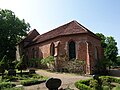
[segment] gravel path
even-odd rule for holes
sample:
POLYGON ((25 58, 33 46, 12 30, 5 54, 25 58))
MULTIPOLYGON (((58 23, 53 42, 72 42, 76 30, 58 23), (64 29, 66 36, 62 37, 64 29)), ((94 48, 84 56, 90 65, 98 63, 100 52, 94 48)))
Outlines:
MULTIPOLYGON (((63 73, 56 73, 48 72, 44 70, 40 70, 40 69, 36 71, 36 73, 41 75, 46 76, 50 78, 54 77, 52 78, 58 78, 62 80, 62 84, 61 87, 64 88, 68 87, 68 86, 73 89, 75 90, 79 90, 76 88, 75 88, 74 84, 76 81, 90 78, 90 77, 81 76, 73 74, 63 73)), ((45 83, 40 84, 36 85, 34 85, 25 87, 24 86, 25 90, 49 90, 45 87, 45 83)))

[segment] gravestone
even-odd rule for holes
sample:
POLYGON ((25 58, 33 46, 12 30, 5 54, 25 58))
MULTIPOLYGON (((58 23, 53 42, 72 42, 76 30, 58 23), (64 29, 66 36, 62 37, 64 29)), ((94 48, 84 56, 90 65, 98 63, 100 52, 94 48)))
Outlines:
POLYGON ((8 76, 16 76, 15 63, 9 63, 9 67, 10 66, 8 70, 8 76))
POLYGON ((62 81, 60 79, 56 78, 51 78, 46 81, 46 86, 48 89, 49 90, 58 90, 58 89, 61 85, 62 81))
POLYGON ((16 76, 16 71, 13 69, 9 69, 8 72, 8 76, 16 76))

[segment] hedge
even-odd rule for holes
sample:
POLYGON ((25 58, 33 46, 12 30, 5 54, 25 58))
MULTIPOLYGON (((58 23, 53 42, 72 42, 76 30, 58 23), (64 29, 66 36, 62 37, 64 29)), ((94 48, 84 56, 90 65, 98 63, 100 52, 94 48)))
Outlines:
POLYGON ((91 86, 88 86, 90 81, 90 79, 86 80, 81 80, 76 82, 75 85, 78 89, 83 90, 93 90, 89 87, 91 86))
POLYGON ((0 85, 0 90, 4 88, 10 88, 16 86, 16 85, 9 82, 1 82, 0 85))
POLYGON ((111 86, 111 82, 119 83, 120 85, 120 79, 109 76, 100 76, 98 80, 94 79, 82 80, 77 81, 75 84, 76 88, 78 88, 80 90, 102 90, 104 88, 113 88, 113 86, 111 86))
POLYGON ((28 86, 32 85, 39 84, 43 82, 45 82, 45 80, 41 81, 34 79, 30 79, 32 80, 22 80, 21 83, 23 86, 28 86))

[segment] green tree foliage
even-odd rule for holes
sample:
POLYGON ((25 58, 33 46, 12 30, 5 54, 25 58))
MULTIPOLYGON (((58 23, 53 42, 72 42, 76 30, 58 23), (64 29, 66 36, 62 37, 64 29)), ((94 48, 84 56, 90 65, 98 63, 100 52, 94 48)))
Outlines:
POLYGON ((15 55, 16 48, 15 47, 18 42, 25 36, 27 35, 27 31, 29 31, 30 25, 27 23, 26 23, 24 19, 22 20, 19 19, 15 14, 15 13, 10 10, 6 10, 0 9, 0 43, 1 41, 0 46, 0 59, 2 59, 2 56, 3 58, 5 54, 9 60, 14 60, 15 58, 16 53, 15 55))
POLYGON ((96 34, 101 40, 101 46, 104 48, 106 48, 106 42, 105 44, 106 37, 101 33, 96 33, 96 34))
POLYGON ((119 66, 120 66, 120 55, 119 57, 118 55, 116 64, 119 66))
POLYGON ((111 66, 116 63, 117 60, 117 55, 118 55, 118 48, 117 48, 117 43, 115 40, 112 36, 107 37, 103 35, 102 33, 96 33, 96 34, 101 39, 101 44, 104 49, 104 61, 103 62, 105 61, 106 62, 107 61, 106 65, 107 64, 106 66, 111 66), (106 60, 106 61, 105 60, 106 60))
POLYGON ((107 37, 106 40, 106 45, 108 46, 106 46, 104 54, 107 60, 109 60, 114 63, 116 63, 117 59, 118 52, 117 43, 114 38, 110 36, 111 37, 107 37))

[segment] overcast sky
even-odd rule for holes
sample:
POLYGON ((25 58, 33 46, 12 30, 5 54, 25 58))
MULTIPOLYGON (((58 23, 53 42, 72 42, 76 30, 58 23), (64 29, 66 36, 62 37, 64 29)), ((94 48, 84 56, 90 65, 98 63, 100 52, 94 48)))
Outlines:
MULTIPOLYGON (((102 33, 107 36, 113 36, 117 42, 118 43, 118 47, 120 50, 120 0, 0 0, 0 8, 4 9, 8 9, 13 11, 20 19, 25 19, 25 21, 30 23, 31 27, 31 29, 37 29, 40 34, 41 34, 69 22, 73 20, 76 20, 90 30, 95 33, 102 33)), ((120 55, 120 52, 119 53, 120 55)))

